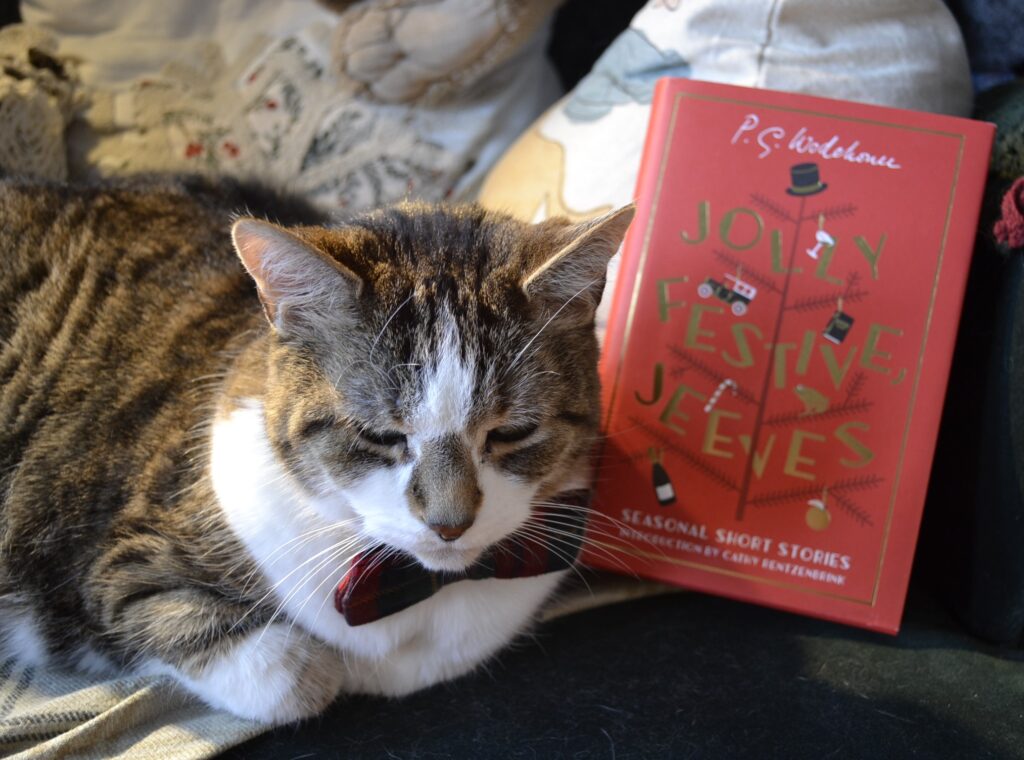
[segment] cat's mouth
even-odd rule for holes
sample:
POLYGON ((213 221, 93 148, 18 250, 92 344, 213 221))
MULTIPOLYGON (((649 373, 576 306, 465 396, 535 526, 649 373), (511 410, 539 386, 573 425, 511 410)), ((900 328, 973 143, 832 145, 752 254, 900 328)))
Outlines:
POLYGON ((426 568, 433 571, 459 572, 469 568, 483 554, 483 548, 477 547, 459 546, 457 542, 450 544, 437 545, 432 542, 415 548, 412 552, 418 561, 426 568))

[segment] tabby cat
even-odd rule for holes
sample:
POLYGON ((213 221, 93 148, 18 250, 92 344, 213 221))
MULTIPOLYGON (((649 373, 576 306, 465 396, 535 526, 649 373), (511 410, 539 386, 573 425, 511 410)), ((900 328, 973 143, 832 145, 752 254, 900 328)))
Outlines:
POLYGON ((106 673, 168 674, 207 703, 248 718, 279 724, 315 714, 342 692, 399 695, 466 673, 523 630, 565 573, 453 583, 419 604, 373 623, 350 627, 330 601, 354 554, 382 544, 432 569, 455 571, 471 565, 486 548, 522 529, 536 504, 587 482, 589 454, 597 432, 599 399, 593 319, 608 264, 633 214, 630 207, 578 226, 559 219, 532 226, 474 206, 399 205, 328 227, 299 208, 278 210, 282 225, 232 213, 274 214, 246 189, 189 180, 130 182, 77 188, 9 181, 0 182, 0 655, 106 673))

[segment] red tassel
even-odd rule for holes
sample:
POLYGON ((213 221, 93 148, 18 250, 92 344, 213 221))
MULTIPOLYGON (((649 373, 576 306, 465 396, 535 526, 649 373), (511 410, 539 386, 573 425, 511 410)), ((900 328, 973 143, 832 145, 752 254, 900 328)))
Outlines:
POLYGON ((1005 195, 1001 203, 1002 217, 994 224, 993 232, 997 241, 1011 248, 1019 248, 1024 247, 1024 176, 1015 181, 1005 195))

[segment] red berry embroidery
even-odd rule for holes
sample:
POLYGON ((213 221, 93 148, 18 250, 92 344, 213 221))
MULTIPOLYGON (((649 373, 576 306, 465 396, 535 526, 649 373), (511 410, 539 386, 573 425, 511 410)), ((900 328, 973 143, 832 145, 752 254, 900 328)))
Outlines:
POLYGON ((203 145, 197 142, 190 142, 185 149, 185 157, 190 158, 197 157, 203 153, 203 145))
POLYGON ((229 141, 225 141, 222 145, 223 150, 231 157, 237 157, 240 152, 238 145, 233 142, 229 141))

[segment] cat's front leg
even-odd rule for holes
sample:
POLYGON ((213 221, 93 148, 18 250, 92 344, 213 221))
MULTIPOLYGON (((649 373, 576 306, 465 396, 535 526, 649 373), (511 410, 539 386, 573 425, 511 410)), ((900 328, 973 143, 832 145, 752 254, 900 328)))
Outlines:
POLYGON ((175 571, 163 552, 152 549, 142 556, 130 554, 127 543, 114 552, 97 569, 88 585, 102 638, 136 673, 169 675, 208 704, 242 717, 269 723, 284 723, 312 716, 322 711, 340 692, 346 672, 339 652, 286 620, 271 621, 269 611, 212 589, 193 586, 175 571))
POLYGON ((527 630, 545 600, 550 597, 568 571, 559 571, 529 578, 464 581, 445 587, 429 599, 401 612, 352 631, 364 640, 357 643, 362 655, 346 657, 348 672, 344 687, 346 692, 376 694, 394 697, 401 696, 469 673, 527 630), (402 642, 395 648, 381 647, 379 654, 369 654, 374 639, 402 642))
POLYGON ((187 658, 175 665, 154 659, 143 665, 142 671, 171 675, 187 689, 208 704, 242 717, 275 724, 291 722, 319 714, 334 700, 342 688, 344 669, 340 656, 335 650, 285 623, 276 623, 250 632, 218 647, 215 653, 206 652, 187 658))

